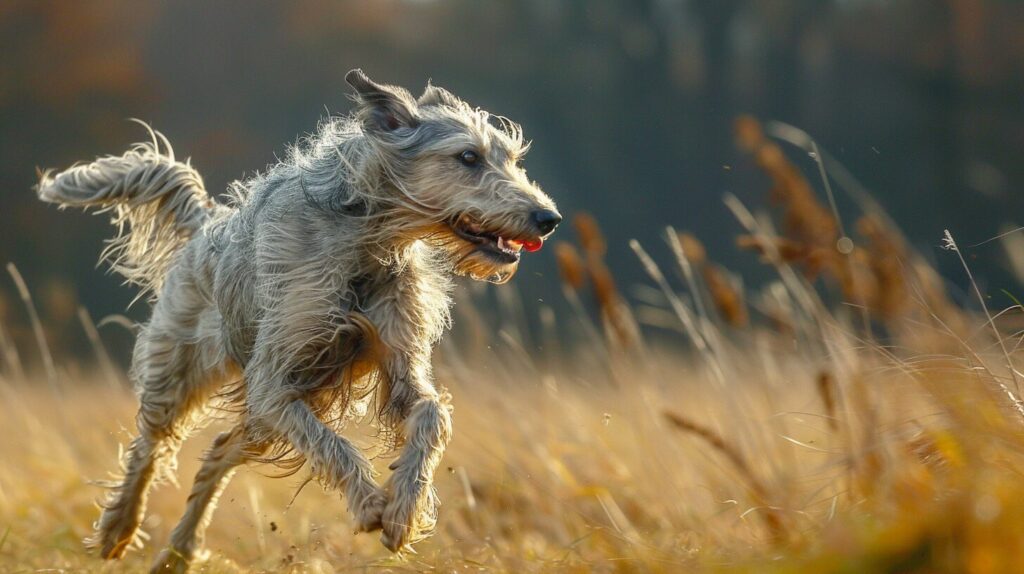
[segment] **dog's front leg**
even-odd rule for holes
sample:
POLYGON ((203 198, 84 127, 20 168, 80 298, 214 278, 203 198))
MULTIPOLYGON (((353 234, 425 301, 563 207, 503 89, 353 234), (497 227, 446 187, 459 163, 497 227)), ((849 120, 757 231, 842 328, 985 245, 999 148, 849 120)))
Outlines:
POLYGON ((421 360, 402 358, 391 362, 388 368, 392 386, 391 407, 401 420, 400 430, 404 444, 400 457, 389 467, 394 471, 385 487, 389 500, 384 512, 382 542, 391 551, 396 552, 430 533, 436 522, 436 495, 433 485, 434 474, 451 436, 451 409, 444 397, 434 388, 429 376, 429 363, 421 360))
POLYGON ((342 490, 348 502, 349 509, 355 519, 357 531, 369 532, 381 528, 381 518, 386 500, 383 492, 374 482, 372 466, 360 450, 352 442, 337 434, 320 420, 303 400, 296 400, 286 405, 277 421, 278 428, 305 457, 311 464, 314 475, 318 476, 329 486, 342 490))
POLYGON ((350 441, 336 433, 315 415, 310 406, 300 399, 270 400, 275 392, 272 387, 269 394, 257 384, 250 391, 249 401, 250 419, 273 433, 285 437, 311 464, 313 473, 321 479, 327 486, 339 489, 345 494, 349 508, 355 519, 357 531, 372 531, 381 528, 381 519, 386 500, 385 494, 374 481, 372 466, 360 450, 350 441))

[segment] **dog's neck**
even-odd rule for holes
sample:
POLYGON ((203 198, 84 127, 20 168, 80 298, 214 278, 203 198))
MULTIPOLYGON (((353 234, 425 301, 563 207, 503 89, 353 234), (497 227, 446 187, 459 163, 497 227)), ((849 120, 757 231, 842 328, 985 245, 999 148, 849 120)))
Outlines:
POLYGON ((426 252, 435 248, 430 245, 430 238, 442 230, 443 223, 432 221, 428 215, 411 209, 408 202, 403 199, 407 196, 390 179, 382 166, 376 166, 375 173, 361 182, 373 181, 372 190, 352 189, 348 204, 358 206, 359 210, 353 210, 352 215, 359 218, 364 234, 367 252, 387 267, 399 270, 405 267, 412 258, 430 256, 426 252))
MULTIPOLYGON (((347 137, 328 138, 320 142, 300 175, 303 194, 308 205, 313 208, 311 215, 320 220, 325 229, 338 228, 345 230, 344 249, 358 248, 366 259, 365 263, 391 273, 402 273, 416 259, 429 259, 439 263, 429 237, 442 229, 443 223, 431 221, 430 207, 418 205, 408 189, 403 190, 394 181, 395 172, 363 134, 353 134, 347 137)), ((326 130, 325 134, 345 132, 341 130, 326 130)))

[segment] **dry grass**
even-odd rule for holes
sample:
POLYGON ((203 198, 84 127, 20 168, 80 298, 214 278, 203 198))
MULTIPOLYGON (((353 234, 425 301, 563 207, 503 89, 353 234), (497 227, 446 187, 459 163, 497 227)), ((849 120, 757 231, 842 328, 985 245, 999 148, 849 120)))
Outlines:
MULTIPOLYGON (((758 125, 747 119, 738 125, 740 140, 772 178, 781 207, 780 234, 733 199, 728 204, 748 231, 742 241, 777 269, 779 280, 760 291, 745 291, 737 278, 712 262, 697 238, 669 230, 666 237, 675 259, 663 268, 634 244, 657 288, 640 291, 641 304, 629 304, 604 262, 604 241, 593 219, 578 220, 579 247, 563 243, 558 252, 570 316, 539 309, 544 349, 526 342, 523 309, 512 286, 502 287, 494 317, 465 300, 455 307, 461 331, 445 342, 437 357, 438 380, 454 395, 456 435, 437 480, 442 500, 437 534, 403 559, 388 556, 373 535, 353 535, 343 500, 300 478, 272 479, 259 474, 274 470, 257 466, 241 471, 225 494, 207 538, 213 556, 198 571, 683 572, 1012 572, 1024 559, 1024 417, 1015 409, 1019 336, 1012 333, 1019 309, 990 318, 952 303, 935 275, 904 243, 883 214, 867 211, 855 229, 865 244, 841 244, 842 228, 758 125), (577 334, 570 346, 552 325, 577 334), (661 337, 651 325, 677 332, 661 337)), ((132 423, 135 401, 98 358, 103 375, 72 381, 58 357, 55 384, 25 375, 7 336, 0 338, 4 372, 0 385, 0 571, 138 572, 147 566, 183 509, 185 490, 166 485, 153 494, 145 527, 155 542, 118 564, 105 564, 81 550, 101 491, 87 480, 105 478, 132 423)), ((186 488, 214 428, 186 445, 179 475, 186 488)), ((372 429, 352 429, 369 447, 372 429)))
MULTIPOLYGON (((572 571, 943 571, 1006 572, 1023 557, 1024 546, 1015 534, 1024 520, 1022 435, 1019 424, 973 366, 952 356, 886 368, 882 362, 847 383, 835 412, 835 430, 817 391, 818 379, 808 358, 784 351, 775 335, 766 334, 747 348, 731 350, 730 381, 725 388, 705 370, 666 359, 618 386, 604 377, 441 371, 455 397, 457 433, 437 482, 444 502, 438 533, 404 561, 389 558, 371 534, 354 536, 342 500, 312 484, 298 492, 301 479, 266 479, 258 466, 241 472, 226 493, 208 537, 213 556, 205 571, 396 571, 417 570, 523 572, 572 571)), ((57 401, 45 386, 5 385, 0 454, 0 571, 52 569, 137 572, 151 560, 156 544, 119 565, 104 565, 79 545, 96 513, 93 502, 100 492, 86 480, 104 478, 131 423, 136 403, 129 393, 105 384, 67 386, 57 401)), ((159 545, 183 509, 185 491, 166 485, 154 494, 145 528, 159 545)), ((205 432, 183 452, 181 474, 185 487, 210 432, 205 432)))

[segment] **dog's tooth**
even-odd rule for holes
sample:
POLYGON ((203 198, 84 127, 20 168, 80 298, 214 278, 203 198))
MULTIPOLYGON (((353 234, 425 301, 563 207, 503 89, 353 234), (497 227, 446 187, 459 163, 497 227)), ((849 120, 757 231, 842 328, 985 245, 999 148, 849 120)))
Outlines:
POLYGON ((517 252, 521 250, 523 245, 522 241, 514 240, 509 240, 505 243, 514 251, 517 252))

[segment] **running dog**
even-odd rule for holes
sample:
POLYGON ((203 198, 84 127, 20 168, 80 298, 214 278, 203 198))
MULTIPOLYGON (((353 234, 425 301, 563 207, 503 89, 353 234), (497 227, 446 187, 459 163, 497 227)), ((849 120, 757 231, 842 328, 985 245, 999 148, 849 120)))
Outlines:
POLYGON ((41 200, 61 205, 109 210, 120 232, 104 252, 116 269, 153 299, 152 316, 139 332, 130 371, 141 405, 136 418, 138 433, 125 454, 123 479, 113 485, 89 542, 107 559, 121 558, 129 547, 142 545, 139 531, 150 485, 173 476, 179 446, 214 405, 233 414, 234 427, 216 438, 195 478, 184 515, 153 571, 184 571, 201 550, 204 530, 218 498, 236 467, 248 461, 271 462, 293 471, 308 462, 313 474, 327 487, 342 490, 358 531, 382 530, 381 543, 395 553, 429 534, 437 519, 433 476, 452 433, 448 400, 432 379, 431 351, 450 323, 449 296, 453 274, 503 284, 516 273, 522 251, 537 251, 562 219, 552 201, 520 166, 528 146, 517 123, 472 107, 443 88, 429 85, 418 99, 402 88, 374 82, 357 68, 345 76, 355 93, 356 109, 350 116, 325 119, 314 134, 290 150, 286 159, 253 178, 231 184, 228 202, 214 202, 190 163, 176 161, 169 142, 159 133, 120 156, 110 156, 54 174, 44 174, 36 190, 41 200), (399 452, 382 487, 364 453, 337 432, 358 401, 371 402, 383 433, 399 452))

